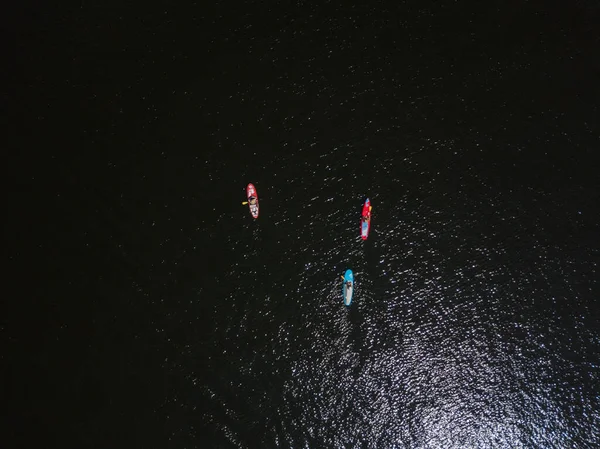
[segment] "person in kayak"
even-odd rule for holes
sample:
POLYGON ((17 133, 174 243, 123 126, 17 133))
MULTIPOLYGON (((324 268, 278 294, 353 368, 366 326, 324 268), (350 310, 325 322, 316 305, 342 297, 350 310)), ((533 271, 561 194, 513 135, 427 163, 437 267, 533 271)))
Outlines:
POLYGON ((366 215, 368 216, 364 216, 363 219, 364 222, 369 222, 370 218, 370 215, 366 215))
POLYGON ((256 203, 256 197, 250 197, 249 202, 250 205, 255 205, 256 203))
POLYGON ((347 281, 346 284, 347 288, 352 288, 352 283, 351 281, 347 281))

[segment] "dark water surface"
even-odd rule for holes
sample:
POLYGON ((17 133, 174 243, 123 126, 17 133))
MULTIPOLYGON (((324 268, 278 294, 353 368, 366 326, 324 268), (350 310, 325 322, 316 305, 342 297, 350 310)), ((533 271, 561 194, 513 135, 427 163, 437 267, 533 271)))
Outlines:
POLYGON ((10 402, 9 435, 25 442, 38 438, 78 447, 211 448, 593 448, 600 444, 599 183, 599 110, 597 7, 582 2, 561 11, 535 4, 462 6, 458 3, 345 5, 294 2, 269 6, 259 2, 186 6, 102 7, 85 3, 52 16, 40 13, 19 35, 22 49, 32 44, 20 83, 25 90, 17 113, 26 113, 11 175, 18 199, 10 199, 9 263, 21 292, 7 309, 4 361, 10 402), (356 288, 351 308, 343 307, 339 276, 349 267, 355 272, 356 288), (365 243, 359 236, 360 210, 367 196, 373 203, 372 233, 365 243), (256 222, 242 203, 247 182, 257 186, 261 210, 256 222))

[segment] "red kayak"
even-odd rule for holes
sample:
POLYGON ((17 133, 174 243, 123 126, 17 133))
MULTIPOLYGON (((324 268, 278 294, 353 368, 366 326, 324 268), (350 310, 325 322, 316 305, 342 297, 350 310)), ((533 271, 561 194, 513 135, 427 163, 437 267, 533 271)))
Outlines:
POLYGON ((246 188, 248 203, 251 215, 256 219, 259 215, 259 211, 258 196, 254 186, 251 182, 246 188))
POLYGON ((365 241, 367 239, 369 234, 371 221, 371 212, 372 206, 371 208, 370 200, 367 198, 363 206, 362 212, 361 225, 361 238, 365 241))

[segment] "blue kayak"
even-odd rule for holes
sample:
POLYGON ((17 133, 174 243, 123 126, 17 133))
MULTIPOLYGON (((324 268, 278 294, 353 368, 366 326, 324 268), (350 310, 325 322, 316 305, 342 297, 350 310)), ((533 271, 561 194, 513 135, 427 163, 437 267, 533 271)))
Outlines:
POLYGON ((353 273, 349 268, 345 273, 344 277, 344 281, 342 289, 343 298, 345 306, 350 306, 352 300, 354 285, 353 273), (347 285, 349 281, 350 285, 347 285))

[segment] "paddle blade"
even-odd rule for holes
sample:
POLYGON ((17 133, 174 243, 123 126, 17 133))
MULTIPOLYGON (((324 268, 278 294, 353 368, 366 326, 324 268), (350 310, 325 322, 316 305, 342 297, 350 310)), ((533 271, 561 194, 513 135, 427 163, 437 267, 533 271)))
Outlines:
POLYGON ((248 204, 247 200, 246 202, 242 202, 242 205, 247 205, 248 204))

